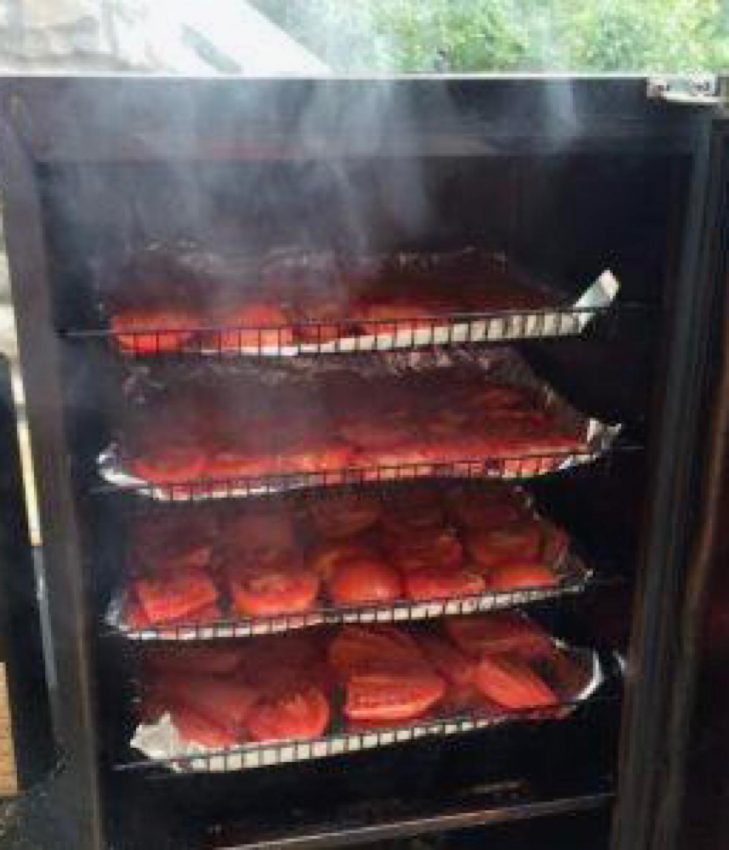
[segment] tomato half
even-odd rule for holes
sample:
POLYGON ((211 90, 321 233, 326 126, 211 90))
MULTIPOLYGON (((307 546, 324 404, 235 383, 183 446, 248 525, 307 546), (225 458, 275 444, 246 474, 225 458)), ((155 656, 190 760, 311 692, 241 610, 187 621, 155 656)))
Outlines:
POLYGON ((239 613, 251 616, 268 616, 301 612, 311 609, 317 597, 319 589, 319 578, 315 573, 304 569, 292 569, 285 566, 281 567, 271 564, 259 569, 243 570, 229 574, 229 588, 234 608, 239 613))
POLYGON ((491 568, 507 561, 525 561, 536 560, 540 554, 542 542, 542 526, 535 518, 510 524, 506 527, 489 529, 471 529, 466 536, 466 547, 469 554, 476 563, 485 568, 491 568))
POLYGON ((178 569, 160 576, 138 578, 133 584, 134 593, 140 604, 150 624, 161 623, 184 617, 195 611, 213 604, 217 601, 218 591, 210 576, 202 569, 191 567, 178 569))
POLYGON ((411 635, 397 628, 388 626, 344 626, 329 645, 328 657, 331 667, 340 675, 347 675, 358 668, 371 666, 385 660, 391 663, 405 664, 411 666, 422 666, 426 664, 423 652, 411 635))
POLYGON ((365 530, 376 523, 382 511, 381 503, 374 497, 355 495, 347 495, 314 502, 309 506, 309 513, 316 530, 325 537, 336 539, 346 538, 365 530))
POLYGON ((414 669, 362 671, 353 673, 346 681, 346 694, 344 708, 345 715, 352 720, 373 721, 396 721, 412 719, 423 714, 443 697, 446 689, 443 679, 426 668, 419 667, 414 669))
POLYGON ((486 586, 484 579, 478 574, 462 569, 436 568, 423 569, 407 572, 404 577, 406 593, 410 599, 422 601, 467 596, 482 593, 486 586))
POLYGON ((345 561, 336 567, 328 585, 329 594, 334 602, 343 605, 354 605, 364 603, 392 601, 402 597, 402 584, 398 573, 388 564, 381 560, 369 558, 345 561))
POLYGON ((552 638, 538 624, 516 612, 504 611, 475 616, 447 618, 444 623, 446 632, 456 645, 466 654, 476 657, 486 654, 511 653, 527 658, 547 657, 555 650, 552 638))
POLYGON ((206 469, 206 452, 201 448, 191 444, 179 443, 169 440, 161 432, 158 442, 147 450, 130 458, 128 463, 130 472, 144 481, 162 485, 188 483, 200 477, 206 469))
POLYGON ((325 731, 330 721, 330 708, 328 700, 322 691, 310 684, 298 687, 291 687, 263 698, 254 707, 247 719, 247 729, 250 739, 254 741, 274 741, 292 739, 306 739, 320 737, 325 731))
POLYGON ((127 353, 142 354, 164 353, 178 351, 192 339, 201 322, 200 317, 191 310, 168 308, 150 308, 125 309, 111 317, 111 329, 121 349, 127 353))

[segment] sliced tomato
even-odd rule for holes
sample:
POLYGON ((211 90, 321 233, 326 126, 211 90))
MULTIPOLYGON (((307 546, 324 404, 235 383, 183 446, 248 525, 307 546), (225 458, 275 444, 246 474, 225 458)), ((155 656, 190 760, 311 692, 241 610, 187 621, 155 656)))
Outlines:
POLYGON ((318 738, 325 732, 330 720, 330 708, 328 700, 322 691, 310 684, 298 687, 291 687, 262 698, 255 706, 248 717, 247 729, 250 739, 254 741, 270 741, 318 738))
POLYGON ((463 548, 453 529, 424 529, 407 538, 386 538, 387 553, 393 565, 403 572, 408 572, 428 568, 456 569, 463 562, 463 548))
POLYGON ((370 540, 359 538, 355 538, 348 540, 326 540, 316 545, 307 553, 306 561, 307 566, 323 579, 328 580, 333 574, 339 565, 352 560, 356 560, 377 558, 376 548, 370 540))
POLYGON ((506 527, 490 529, 470 529, 466 537, 466 549, 474 562, 485 568, 491 568, 506 562, 518 561, 522 562, 539 559, 542 542, 542 526, 536 519, 530 519, 512 523, 506 527))
POLYGON ((294 335, 289 318, 281 307, 277 304, 266 302, 254 302, 216 314, 215 321, 223 328, 213 334, 209 334, 209 340, 205 339, 211 346, 223 351, 235 351, 248 347, 277 346, 290 345, 294 340, 294 335))
POLYGON ((111 329, 121 349, 127 353, 142 354, 164 353, 177 351, 193 338, 201 321, 199 316, 192 311, 180 308, 154 308, 150 307, 125 310, 111 317, 111 329))
POLYGON ((474 657, 490 654, 508 653, 527 658, 547 657, 553 653, 554 645, 551 636, 536 623, 517 612, 505 611, 480 615, 446 618, 444 625, 446 632, 453 642, 465 653, 474 657))
POLYGON ((173 440, 166 443, 164 435, 160 434, 159 442, 144 452, 131 457, 128 463, 130 472, 144 481, 162 485, 188 483, 200 477, 206 469, 206 452, 201 448, 192 444, 177 443, 173 440))
POLYGON ((406 572, 404 579, 407 596, 411 599, 419 601, 434 600, 475 595, 483 592, 486 586, 484 579, 478 574, 462 569, 455 569, 436 567, 406 572))
POLYGON ((314 606, 319 590, 319 577, 311 571, 270 564, 259 569, 243 570, 229 574, 229 587, 234 609, 239 613, 255 617, 297 613, 309 610, 314 606))
POLYGON ((329 645, 328 657, 331 667, 341 676, 361 667, 371 666, 383 660, 393 663, 415 666, 426 665, 425 657, 417 642, 405 631, 389 626, 344 626, 329 645))
POLYGON ((137 578, 133 584, 134 592, 150 624, 161 623, 184 617, 195 611, 215 603, 218 597, 218 591, 210 577, 204 570, 187 567, 160 576, 137 578))
POLYGON ((423 667, 406 670, 371 670, 354 672, 347 678, 345 686, 346 692, 344 712, 349 719, 361 721, 396 721, 412 719, 422 715, 443 697, 446 689, 443 678, 423 667))
POLYGON ((489 572, 486 579, 489 590, 502 591, 531 588, 548 588, 557 585, 559 580, 556 574, 544 564, 533 562, 523 562, 515 561, 500 564, 492 568, 489 572))
POLYGON ((438 674, 452 686, 462 688, 472 686, 475 680, 476 662, 448 641, 433 634, 422 634, 419 639, 419 643, 427 659, 438 674))
POLYGON ((476 672, 476 686, 488 699, 506 708, 514 710, 555 706, 558 702, 557 696, 544 679, 525 660, 501 655, 485 655, 480 659, 476 672))
POLYGON ((370 558, 365 559, 347 560, 336 567, 328 585, 329 595, 335 603, 345 605, 392 601, 402 597, 402 585, 398 572, 384 561, 370 558))
POLYGON ((227 728, 201 716, 184 704, 175 707, 171 712, 172 721, 181 739, 186 742, 198 744, 213 749, 225 749, 233 746, 240 741, 238 733, 235 729, 227 728))
POLYGON ((313 502, 309 507, 309 514, 316 529, 324 537, 339 540, 359 533, 375 524, 378 520, 382 511, 382 506, 380 500, 369 496, 352 494, 329 498, 313 502))
POLYGON ((448 497, 449 512, 455 522, 466 528, 483 529, 504 526, 522 517, 526 508, 525 496, 517 489, 504 484, 489 484, 478 488, 452 491, 448 497))

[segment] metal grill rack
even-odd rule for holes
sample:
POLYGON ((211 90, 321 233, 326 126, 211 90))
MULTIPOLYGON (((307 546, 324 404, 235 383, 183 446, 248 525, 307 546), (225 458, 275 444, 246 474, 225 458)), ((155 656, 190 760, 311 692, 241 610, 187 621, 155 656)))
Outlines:
POLYGON ((610 448, 617 434, 616 430, 608 429, 590 441, 584 450, 568 450, 481 459, 467 459, 450 462, 428 462, 322 471, 220 479, 208 479, 160 484, 147 482, 137 479, 123 471, 114 455, 108 453, 102 456, 99 463, 100 473, 105 482, 94 488, 97 493, 129 492, 164 502, 190 502, 270 495, 300 489, 336 486, 355 487, 364 484, 379 484, 428 478, 518 480, 542 476, 596 460, 610 448))
POLYGON ((522 588, 499 592, 488 592, 455 598, 414 601, 403 600, 381 605, 366 605, 354 607, 323 607, 304 613, 255 618, 235 617, 204 623, 181 623, 133 629, 118 623, 119 618, 115 611, 109 619, 114 623, 113 630, 134 641, 199 641, 260 636, 286 632, 319 625, 389 623, 402 623, 456 615, 464 615, 506 609, 580 593, 586 589, 592 573, 573 555, 564 566, 559 584, 552 587, 522 588))
MULTIPOLYGON (((600 661, 606 678, 600 673, 595 686, 599 693, 590 693, 577 700, 565 701, 554 707, 505 711, 497 714, 462 713, 448 717, 423 718, 404 725, 383 729, 349 730, 345 728, 332 730, 329 734, 318 739, 252 743, 224 750, 209 750, 199 745, 188 745, 188 752, 170 757, 123 761, 115 766, 117 771, 133 771, 163 768, 177 772, 221 773, 282 765, 350 754, 419 740, 428 737, 447 737, 465 734, 513 723, 564 720, 589 698, 591 702, 597 699, 614 700, 619 692, 620 673, 615 659, 609 658, 600 661)), ((134 741, 139 744, 145 732, 138 731, 134 741)), ((170 724, 171 735, 176 734, 170 724)))
POLYGON ((569 337, 581 334, 591 321, 608 313, 612 307, 602 306, 507 310, 422 317, 367 320, 367 325, 374 328, 374 332, 356 333, 356 319, 337 321, 302 321, 295 325, 259 327, 223 326, 201 326, 182 329, 170 327, 122 331, 122 344, 112 330, 68 330, 64 335, 71 339, 100 341, 111 344, 124 356, 132 358, 203 356, 224 358, 242 356, 267 357, 354 353, 410 349, 437 345, 441 346, 569 337))

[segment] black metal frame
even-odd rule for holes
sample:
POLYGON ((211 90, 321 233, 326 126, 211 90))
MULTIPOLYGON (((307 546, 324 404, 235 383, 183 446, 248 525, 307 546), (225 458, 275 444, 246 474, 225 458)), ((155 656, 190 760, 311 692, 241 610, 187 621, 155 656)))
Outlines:
POLYGON ((92 652, 89 636, 93 628, 77 503, 80 495, 67 451, 67 420, 62 383, 62 342, 54 325, 42 202, 36 180, 38 169, 52 163, 178 161, 211 157, 222 160, 298 155, 479 157, 536 153, 645 152, 695 157, 693 213, 687 224, 687 245, 670 318, 666 363, 656 410, 661 425, 653 467, 651 509, 641 570, 642 587, 636 608, 631 695, 625 723, 615 850, 643 850, 653 822, 653 781, 649 778, 663 751, 665 728, 659 701, 667 694, 674 657, 673 627, 685 575, 690 526, 685 520, 695 502, 695 451, 701 440, 700 424, 712 294, 719 283, 699 268, 698 242, 709 219, 702 218, 705 185, 711 175, 704 138, 712 117, 698 108, 677 108, 647 100, 645 79, 440 78, 387 81, 341 80, 144 80, 39 78, 7 80, 2 84, 2 151, 9 253, 40 498, 57 669, 64 690, 55 715, 57 734, 66 751, 69 818, 76 830, 70 844, 76 850, 100 850, 104 845, 104 821, 92 652), (296 150, 291 144, 305 107, 313 104, 319 114, 315 129, 296 150), (376 110, 390 128, 384 139, 363 119, 365 104, 376 110), (246 122, 245 113, 253 108, 260 121, 246 122), (220 114, 232 117, 221 127, 220 114))

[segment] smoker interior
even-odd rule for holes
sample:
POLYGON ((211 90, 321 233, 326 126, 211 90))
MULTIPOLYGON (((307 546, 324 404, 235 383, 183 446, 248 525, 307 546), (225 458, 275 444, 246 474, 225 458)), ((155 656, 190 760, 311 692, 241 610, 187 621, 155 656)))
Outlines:
MULTIPOLYGON (((234 162, 37 164, 53 293, 54 320, 61 339, 67 441, 73 460, 89 597, 95 627, 89 637, 95 661, 98 723, 106 816, 115 846, 198 846, 202 836, 218 847, 242 846, 254 836, 270 841, 307 823, 311 834, 330 831, 329 844, 338 844, 354 825, 410 814, 411 832, 419 832, 413 812, 446 812, 449 800, 483 799, 497 822, 530 816, 529 801, 551 801, 554 811, 606 803, 615 781, 621 704, 619 689, 558 723, 521 724, 445 740, 429 740, 359 754, 222 776, 170 775, 162 771, 128 772, 115 769, 128 759, 135 649, 106 633, 102 616, 123 569, 120 541, 137 496, 96 494, 95 459, 112 435, 127 369, 103 342, 74 339, 67 331, 99 327, 99 300, 119 281, 115 271, 131 249, 156 241, 194 240, 213 250, 231 248, 259 253, 282 244, 347 251, 436 250, 478 245, 504 251, 570 294, 577 293, 609 267, 622 285, 616 306, 578 339, 521 344, 522 353, 568 400, 597 418, 626 425, 619 446, 607 459, 529 483, 537 497, 574 536, 599 575, 593 590, 567 604, 548 606, 540 614, 558 629, 599 647, 625 649, 629 634, 631 598, 647 500, 658 374, 665 341, 664 319, 670 312, 689 166, 685 157, 646 152, 374 159, 234 162)), ((598 819, 589 847, 600 846, 609 827, 598 819)))

